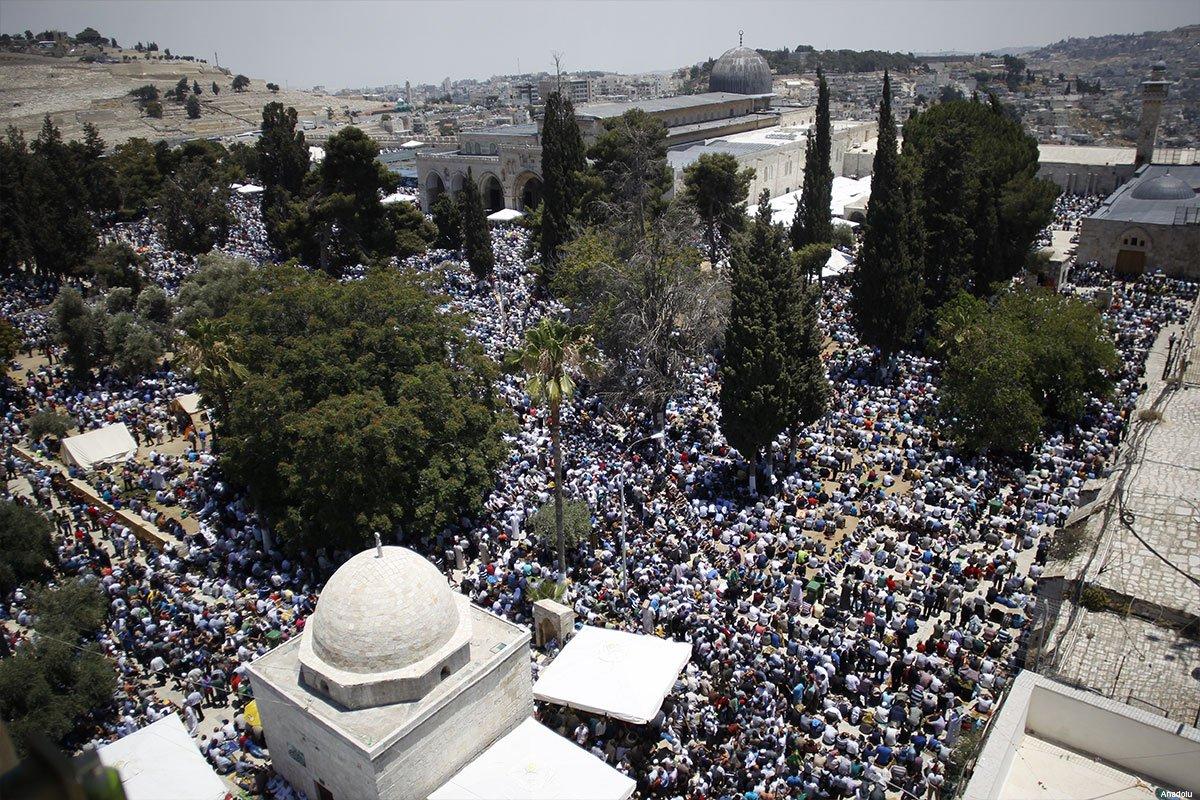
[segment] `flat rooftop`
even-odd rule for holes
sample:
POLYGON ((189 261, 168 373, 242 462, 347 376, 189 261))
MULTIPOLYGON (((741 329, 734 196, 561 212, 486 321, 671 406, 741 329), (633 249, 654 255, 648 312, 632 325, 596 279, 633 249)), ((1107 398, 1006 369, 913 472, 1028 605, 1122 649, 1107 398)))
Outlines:
POLYGON ((1154 787, 1136 774, 1107 764, 1095 758, 1058 745, 1030 734, 1024 734, 1016 750, 1016 756, 1022 767, 1011 771, 1001 789, 998 800, 1031 800, 1036 797, 1051 800, 1092 800, 1098 796, 1107 800, 1145 800, 1155 797, 1154 787))
POLYGON ((1134 165, 1136 149, 1132 147, 1060 145, 1054 144, 1038 144, 1040 163, 1063 163, 1095 166, 1114 165, 1134 165))
POLYGON ((773 95, 747 95, 725 92, 710 92, 691 95, 683 95, 661 98, 612 103, 597 103, 583 104, 575 108, 577 116, 603 119, 617 117, 632 109, 637 108, 649 113, 679 110, 734 101, 741 101, 769 97, 773 95))
POLYGON ((1200 224, 1200 199, 1196 192, 1200 185, 1200 165, 1188 165, 1152 164, 1139 170, 1135 177, 1120 186, 1090 218, 1104 220, 1118 220, 1124 222, 1163 225, 1200 224), (1190 198, 1172 199, 1140 199, 1133 195, 1139 185, 1168 173, 1191 186, 1193 193, 1190 198))
POLYGON ((350 710, 313 691, 301 681, 298 654, 301 636, 294 637, 251 663, 249 667, 254 680, 266 683, 325 724, 341 732, 350 740, 368 752, 387 744, 458 694, 461 689, 486 673, 511 650, 519 647, 529 635, 526 630, 472 604, 470 610, 472 627, 471 660, 419 701, 350 710))

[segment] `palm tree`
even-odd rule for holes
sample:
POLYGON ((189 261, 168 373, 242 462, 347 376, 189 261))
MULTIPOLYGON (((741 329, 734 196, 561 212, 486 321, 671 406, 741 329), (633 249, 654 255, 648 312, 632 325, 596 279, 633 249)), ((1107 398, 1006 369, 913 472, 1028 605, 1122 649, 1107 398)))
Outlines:
POLYGON ((552 458, 554 482, 556 539, 561 581, 566 580, 566 551, 563 519, 562 466, 560 432, 560 411, 562 403, 571 399, 576 388, 571 372, 590 373, 597 366, 597 352, 586 330, 553 318, 543 318, 539 323, 526 331, 524 343, 514 355, 516 361, 525 372, 527 377, 526 390, 535 403, 545 403, 548 409, 552 444, 552 458))
MULTIPOLYGON (((249 377, 249 371, 234 358, 230 344, 221 338, 219 328, 213 320, 205 319, 196 322, 181 340, 178 354, 181 361, 190 368, 200 387, 205 403, 217 411, 218 419, 226 419, 230 407, 232 391, 249 377)), ((216 439, 216 426, 212 425, 214 444, 216 439)))

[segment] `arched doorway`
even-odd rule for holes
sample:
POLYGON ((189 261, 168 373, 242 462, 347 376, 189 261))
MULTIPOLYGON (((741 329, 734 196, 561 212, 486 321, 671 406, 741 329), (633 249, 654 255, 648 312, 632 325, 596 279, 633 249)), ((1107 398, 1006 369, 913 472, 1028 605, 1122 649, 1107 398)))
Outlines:
POLYGON ((518 177, 516 184, 516 195, 520 210, 530 212, 542 202, 543 185, 542 181, 538 176, 532 173, 525 173, 518 177))
POLYGON ((498 211, 504 208, 504 199, 503 190, 499 180, 495 175, 487 174, 482 177, 480 184, 480 191, 483 203, 487 211, 491 213, 498 211))
POLYGON ((425 183, 425 193, 427 208, 433 205, 435 201, 446 192, 445 185, 440 176, 437 172, 430 172, 426 178, 425 183))
POLYGON ((1125 231, 1119 239, 1118 250, 1114 266, 1114 271, 1118 277, 1137 278, 1145 272, 1147 257, 1150 246, 1149 240, 1145 231, 1139 228, 1134 228, 1125 231))
POLYGON ((451 176, 450 180, 449 189, 452 195, 456 198, 463 188, 466 178, 465 173, 457 172, 451 176))

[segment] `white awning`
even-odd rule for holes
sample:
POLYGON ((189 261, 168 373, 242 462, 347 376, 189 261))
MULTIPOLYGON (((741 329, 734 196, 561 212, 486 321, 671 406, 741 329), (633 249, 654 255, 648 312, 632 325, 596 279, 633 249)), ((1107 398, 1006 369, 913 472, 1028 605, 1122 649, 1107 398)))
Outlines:
POLYGON ((416 196, 399 192, 395 192, 382 198, 381 203, 384 205, 390 205, 401 202, 417 203, 418 201, 416 196))
POLYGON ((413 149, 425 146, 424 142, 417 140, 409 140, 401 145, 401 148, 413 149))
POLYGON ((562 797, 577 800, 627 800, 635 790, 636 783, 588 752, 529 718, 481 754, 429 796, 429 800, 557 800, 562 797))
POLYGON ((118 771, 127 800, 223 800, 227 792, 225 785, 201 753, 177 714, 171 714, 114 742, 101 746, 97 752, 101 763, 118 771))
POLYGON ((263 193, 264 187, 252 184, 246 184, 237 188, 236 191, 240 194, 246 195, 263 193))
POLYGON ((508 222, 523 217, 524 213, 518 210, 505 208, 488 215, 487 220, 494 222, 508 222))
POLYGON ((690 656, 691 645, 659 638, 594 627, 584 626, 542 673, 533 690, 537 699, 609 716, 637 724, 644 724, 654 718, 690 656))
POLYGON ((121 422, 62 439, 60 457, 67 465, 74 465, 86 470, 98 464, 122 462, 136 455, 138 447, 126 426, 121 422))
POLYGON ((194 415, 198 413, 202 410, 201 401, 201 395, 198 393, 191 393, 187 394, 179 395, 174 399, 175 406, 184 413, 190 415, 194 415))
POLYGON ((825 266, 822 270, 821 274, 823 278, 841 275, 849 269, 852 263, 851 259, 846 255, 835 248, 831 250, 830 255, 825 266))

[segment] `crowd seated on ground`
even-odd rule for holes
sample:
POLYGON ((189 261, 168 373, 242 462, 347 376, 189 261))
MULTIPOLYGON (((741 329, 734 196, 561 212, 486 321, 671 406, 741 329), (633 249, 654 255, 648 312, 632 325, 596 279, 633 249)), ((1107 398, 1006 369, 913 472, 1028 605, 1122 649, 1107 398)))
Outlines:
MULTIPOLYGON (((637 781, 642 796, 708 798, 937 796, 953 771, 955 745, 990 718, 1015 670, 1053 532, 1077 503, 1085 481, 1105 476, 1144 384, 1144 360, 1160 329, 1184 320, 1197 286, 1156 276, 1125 284, 1092 266, 1080 266, 1063 291, 1112 292, 1106 314, 1123 362, 1113 396, 1094 400, 1079 423, 1050 431, 1026 460, 1001 462, 959 451, 933 428, 940 365, 925 354, 902 353, 886 366, 857 338, 845 283, 825 281, 820 323, 831 344, 825 361, 833 388, 829 413, 804 431, 793 456, 784 437, 770 448, 771 477, 751 496, 744 463, 720 431, 715 362, 691 364, 685 385, 668 407, 665 441, 644 443, 624 459, 626 445, 654 432, 641 409, 612 407, 584 389, 563 413, 564 492, 589 503, 598 545, 584 540, 570 554, 568 602, 581 622, 679 639, 692 644, 692 656, 654 721, 641 727, 550 705, 538 705, 539 719, 637 781), (620 482, 629 483, 629 593, 620 591, 620 482)), ((303 797, 270 771, 262 731, 247 724, 245 664, 303 629, 324 581, 350 552, 287 553, 265 546, 263 525, 246 496, 224 481, 201 431, 179 425, 169 401, 195 388, 188 376, 170 366, 132 381, 104 374, 91 386, 74 385, 54 360, 16 375, 17 399, 4 413, 5 472, 28 482, 16 499, 40 507, 55 522, 55 580, 80 577, 99 582, 109 601, 108 619, 96 638, 121 673, 112 704, 82 722, 70 746, 91 749, 178 710, 212 766, 256 793, 282 798, 303 797), (146 545, 119 519, 73 497, 57 469, 20 457, 8 444, 28 446, 27 419, 45 409, 67 414, 78 431, 123 421, 142 445, 139 457, 86 476, 107 504, 134 512, 168 532, 176 544, 164 550, 146 545)), ((403 543, 426 553, 472 601, 517 623, 531 623, 530 591, 538 581, 557 579, 552 542, 534 540, 524 522, 551 499, 545 410, 530 401, 520 375, 502 375, 497 387, 520 422, 481 516, 403 543)), ((436 250, 407 260, 400 268, 443 274, 445 293, 492 357, 501 358, 544 315, 562 310, 538 291, 525 257, 527 232, 512 226, 494 230, 497 294, 478 285, 457 253, 436 250)), ((174 293, 195 261, 164 249, 149 222, 110 230, 145 253, 147 277, 174 293)), ((46 336, 44 313, 53 285, 5 286, 3 313, 39 342, 46 336)), ((236 195, 237 232, 227 250, 258 262, 271 256, 255 200, 236 195)), ((9 648, 23 646, 31 618, 20 588, 0 603, 0 623, 9 648)), ((1072 226, 1091 200, 1060 200, 1054 225, 1072 226)), ((32 444, 48 460, 54 449, 32 444)))

